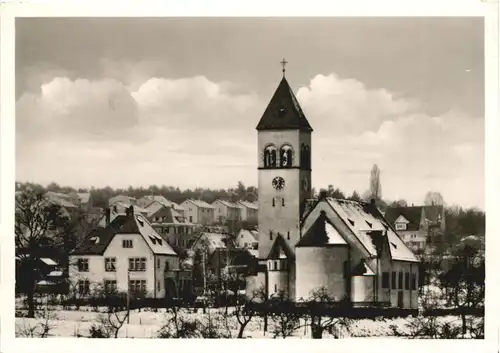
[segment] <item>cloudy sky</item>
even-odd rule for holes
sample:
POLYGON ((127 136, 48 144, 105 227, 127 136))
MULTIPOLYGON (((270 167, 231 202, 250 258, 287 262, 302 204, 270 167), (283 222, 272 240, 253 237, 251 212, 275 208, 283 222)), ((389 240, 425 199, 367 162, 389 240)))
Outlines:
POLYGON ((414 204, 422 203, 427 191, 440 191, 447 203, 484 208, 484 82, 483 23, 481 19, 439 18, 419 18, 223 19, 17 19, 16 25, 16 180, 46 183, 53 181, 76 187, 172 185, 184 188, 199 186, 217 188, 234 187, 239 179, 247 185, 257 185, 257 134, 255 127, 281 78, 280 60, 284 56, 288 60, 287 77, 313 129, 313 185, 318 188, 332 184, 349 194, 354 190, 362 193, 368 189, 370 169, 375 162, 380 166, 383 196, 387 199, 403 198, 414 204))

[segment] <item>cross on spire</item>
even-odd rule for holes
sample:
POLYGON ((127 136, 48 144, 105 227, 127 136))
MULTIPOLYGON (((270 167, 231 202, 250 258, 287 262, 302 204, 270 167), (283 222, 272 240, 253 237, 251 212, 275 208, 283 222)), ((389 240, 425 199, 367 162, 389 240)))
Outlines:
POLYGON ((287 62, 284 57, 281 62, 280 62, 282 66, 283 78, 285 75, 285 67, 288 62, 287 62))

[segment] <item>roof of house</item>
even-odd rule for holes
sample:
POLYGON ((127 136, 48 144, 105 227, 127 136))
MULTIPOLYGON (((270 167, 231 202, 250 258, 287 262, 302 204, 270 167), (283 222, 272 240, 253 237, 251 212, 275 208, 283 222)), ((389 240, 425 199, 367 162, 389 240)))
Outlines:
POLYGON ((258 242, 258 232, 254 230, 242 229, 241 229, 238 234, 238 238, 242 236, 246 238, 251 240, 253 242, 258 242))
POLYGON ((312 131, 312 128, 306 118, 296 98, 285 77, 283 77, 256 128, 258 130, 272 130, 293 129, 297 129, 305 131, 312 131))
POLYGON ((313 246, 336 245, 347 245, 346 241, 339 232, 333 225, 324 212, 323 211, 314 223, 303 236, 301 240, 297 244, 298 247, 303 246, 313 246))
MULTIPOLYGON (((164 196, 160 195, 146 195, 140 199, 144 201, 144 207, 147 208, 155 203, 155 202, 167 207, 172 207, 177 210, 182 211, 184 210, 184 208, 178 204, 165 198, 164 196)), ((139 199, 138 202, 139 203, 139 199)))
MULTIPOLYGON (((229 208, 240 208, 240 206, 236 203, 231 202, 226 200, 218 199, 213 203, 218 202, 229 208)), ((213 204, 212 205, 213 207, 213 204)))
MULTIPOLYGON (((391 258, 395 260, 408 261, 418 261, 415 256, 399 237, 388 221, 382 215, 378 209, 369 203, 355 201, 330 198, 325 198, 317 201, 316 205, 323 202, 328 204, 351 231, 371 256, 377 256, 377 250, 375 244, 374 234, 378 231, 386 235, 390 250, 391 258)), ((322 218, 321 213, 318 218, 322 218)))
POLYGON ((202 232, 195 241, 192 246, 192 248, 196 248, 202 243, 206 244, 211 252, 215 251, 217 249, 224 249, 228 248, 227 244, 232 241, 231 240, 228 235, 219 233, 202 232))
POLYGON ((400 207, 389 207, 385 213, 385 217, 390 224, 394 225, 395 221, 401 216, 407 219, 409 223, 407 225, 406 230, 411 231, 416 231, 420 230, 422 212, 424 212, 425 219, 427 219, 432 222, 436 222, 441 216, 444 210, 443 206, 439 205, 433 205, 431 206, 422 206, 400 207))
POLYGON ((196 206, 199 207, 204 208, 208 208, 212 209, 215 207, 202 200, 188 199, 183 202, 190 202, 196 206))
MULTIPOLYGON (((110 209, 114 211, 113 206, 115 206, 125 209, 129 208, 131 205, 131 204, 120 201, 117 201, 110 205, 110 209)), ((147 209, 134 205, 133 208, 135 213, 143 213, 147 214, 149 212, 147 209)), ((119 212, 121 211, 116 211, 119 212)))
POLYGON ((166 224, 178 224, 189 225, 193 224, 189 222, 186 217, 182 216, 179 212, 172 208, 163 206, 158 209, 157 208, 155 212, 148 214, 148 219, 152 220, 152 223, 158 223, 158 222, 154 221, 154 218, 159 217, 163 219, 159 223, 166 224))
POLYGON ((53 192, 50 191, 45 194, 46 199, 51 203, 58 205, 65 208, 78 208, 78 206, 69 200, 71 200, 71 199, 69 195, 61 193, 53 192))
POLYGON ((71 255, 102 255, 105 251, 111 241, 116 234, 136 234, 141 235, 144 240, 155 254, 170 255, 177 255, 167 242, 163 240, 159 234, 155 231, 145 217, 136 213, 119 215, 113 219, 107 227, 101 227, 91 231, 82 243, 71 255))
POLYGON ((258 210, 258 204, 246 201, 238 201, 238 204, 241 206, 252 209, 258 210))
POLYGON ((77 197, 78 197, 81 203, 88 203, 90 199, 91 194, 87 192, 88 193, 77 193, 77 197))

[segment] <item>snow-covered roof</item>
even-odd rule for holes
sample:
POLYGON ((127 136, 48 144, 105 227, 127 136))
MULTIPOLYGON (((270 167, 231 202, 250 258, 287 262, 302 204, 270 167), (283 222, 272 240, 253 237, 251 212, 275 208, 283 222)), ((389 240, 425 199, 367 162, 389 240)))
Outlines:
POLYGON ((258 205, 255 203, 250 202, 246 201, 238 201, 238 205, 239 204, 244 207, 252 209, 258 210, 258 205))
POLYGON ((50 258, 40 258, 41 261, 50 266, 55 266, 58 264, 55 261, 50 258))

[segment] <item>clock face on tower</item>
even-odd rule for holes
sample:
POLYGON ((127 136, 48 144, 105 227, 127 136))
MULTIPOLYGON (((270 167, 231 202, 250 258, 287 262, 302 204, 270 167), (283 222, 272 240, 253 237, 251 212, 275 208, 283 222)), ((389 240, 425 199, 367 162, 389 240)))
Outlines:
POLYGON ((277 190, 279 191, 283 189, 285 185, 285 180, 281 177, 275 177, 272 182, 272 186, 277 190))

